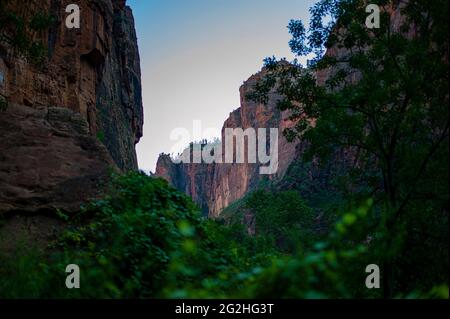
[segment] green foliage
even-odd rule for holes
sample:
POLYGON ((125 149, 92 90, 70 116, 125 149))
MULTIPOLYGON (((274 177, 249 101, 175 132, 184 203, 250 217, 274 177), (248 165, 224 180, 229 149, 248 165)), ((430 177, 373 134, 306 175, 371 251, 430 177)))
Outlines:
MULTIPOLYGON (((377 242, 383 240, 383 234, 366 235, 376 220, 377 211, 371 199, 341 214, 336 225, 329 234, 308 242, 305 233, 312 224, 313 213, 295 191, 274 193, 259 190, 245 199, 243 209, 256 214, 257 234, 250 237, 242 223, 232 223, 226 226, 222 222, 201 218, 198 211, 189 198, 173 189, 163 180, 149 177, 142 173, 130 173, 114 176, 109 191, 103 198, 94 201, 74 217, 58 212, 61 218, 70 222, 66 230, 45 252, 29 247, 21 247, 15 254, 1 256, 0 273, 0 298, 140 298, 166 297, 173 298, 248 298, 263 297, 267 298, 379 297, 381 292, 367 290, 364 285, 366 275, 364 271, 366 264, 382 262, 383 254, 377 242), (65 267, 69 264, 80 265, 81 289, 68 290, 65 286, 65 267), (285 240, 290 237, 292 243, 300 243, 294 248, 271 241, 271 237, 285 240)), ((396 297, 432 297, 445 298, 445 283, 433 281, 434 285, 427 289, 413 288, 396 297)))
POLYGON ((0 112, 6 111, 8 107, 8 101, 2 96, 0 96, 0 112))
MULTIPOLYGON (((170 187, 165 181, 137 173, 113 176, 109 191, 100 199, 95 200, 74 217, 57 211, 58 217, 69 222, 66 231, 45 251, 21 249, 15 254, 0 257, 0 297, 55 297, 144 298, 153 297, 188 298, 236 297, 255 298, 373 298, 384 297, 407 298, 448 298, 448 72, 448 3, 444 1, 412 0, 404 3, 403 12, 405 19, 399 29, 392 29, 388 14, 383 14, 381 29, 367 30, 364 26, 366 2, 358 0, 321 0, 311 9, 312 17, 308 31, 300 22, 292 21, 289 26, 292 35, 291 48, 297 54, 316 54, 310 69, 266 58, 269 75, 258 84, 251 97, 264 103, 274 85, 285 99, 279 102, 280 109, 289 110, 298 124, 285 132, 289 139, 302 138, 307 149, 301 159, 292 165, 283 180, 273 184, 265 181, 258 190, 230 206, 224 213, 224 220, 205 220, 189 198, 170 187), (382 290, 365 288, 365 267, 374 263, 381 267, 382 290), (81 289, 69 290, 65 288, 65 266, 77 263, 81 269, 81 289), (314 73, 333 67, 326 83, 318 84, 314 73), (343 56, 323 56, 323 49, 332 45, 342 49, 343 56), (253 227, 256 233, 250 237, 247 229, 253 227), (319 223, 326 223, 325 231, 320 230, 319 223)), ((396 5, 396 1, 379 0, 374 3, 396 5)), ((38 18, 32 25, 44 27, 38 18)), ((25 42, 19 36, 17 48, 25 42)))
MULTIPOLYGON (((40 296, 67 297, 141 297, 156 296, 161 289, 172 252, 181 245, 183 237, 182 225, 199 224, 199 217, 195 207, 187 197, 169 187, 165 181, 151 178, 142 173, 131 173, 123 176, 114 176, 109 192, 103 199, 95 201, 83 209, 81 213, 71 218, 70 225, 64 233, 52 246, 52 251, 57 251, 47 257, 50 261, 44 264, 49 276, 45 278, 46 285, 41 287, 40 296), (82 284, 84 289, 80 291, 64 289, 64 269, 67 264, 78 264, 82 270, 82 284)), ((35 280, 41 280, 42 274, 37 274, 36 263, 31 263, 28 271, 35 280)), ((27 293, 22 297, 33 297, 35 294, 27 293)), ((7 290, 2 290, 2 294, 9 294, 7 290)), ((62 217, 67 218, 65 214, 59 213, 62 217)))
POLYGON ((96 135, 97 139, 103 143, 105 143, 105 135, 104 131, 98 131, 96 135))
POLYGON ((381 28, 368 29, 365 25, 366 14, 366 0, 321 0, 311 10, 311 21, 308 29, 299 21, 291 21, 289 27, 292 37, 290 45, 293 52, 302 56, 313 53, 315 57, 307 70, 297 63, 288 65, 271 58, 265 60, 269 75, 256 86, 250 97, 261 102, 274 86, 285 99, 279 102, 279 109, 291 111, 291 119, 297 121, 295 127, 284 132, 289 140, 300 138, 309 145, 302 158, 305 162, 346 160, 335 155, 340 151, 352 159, 353 165, 333 175, 333 180, 339 183, 344 206, 349 206, 365 197, 373 197, 377 213, 372 227, 366 230, 366 235, 376 238, 372 251, 378 251, 384 274, 384 297, 390 297, 417 287, 424 292, 440 282, 448 282, 448 238, 448 138, 449 134, 448 91, 448 1, 413 0, 404 2, 382 0, 372 2, 382 7, 381 28), (393 22, 395 15, 389 15, 385 9, 396 10, 402 14, 402 20, 393 22), (326 72, 327 76, 324 83, 318 83, 316 72, 326 72), (324 48, 341 49, 335 54, 324 55, 324 48))
POLYGON ((35 40, 36 36, 35 35, 47 30, 56 22, 56 18, 41 11, 40 11, 28 19, 9 9, 6 3, 0 2, 0 41, 9 45, 21 55, 25 57, 35 64, 40 65, 45 60, 46 50, 43 40, 35 40))
POLYGON ((256 234, 268 240, 272 240, 274 246, 286 251, 293 251, 300 243, 305 244, 306 241, 310 242, 314 240, 314 234, 312 231, 314 220, 313 210, 307 206, 296 191, 292 191, 272 192, 263 190, 259 190, 251 194, 247 199, 244 208, 255 214, 256 234))
POLYGON ((128 298, 202 296, 222 296, 236 288, 239 283, 233 279, 238 272, 263 262, 268 253, 258 248, 258 241, 247 236, 240 225, 225 227, 215 222, 201 218, 197 208, 188 197, 168 186, 166 181, 149 177, 140 172, 114 176, 108 193, 101 199, 92 202, 74 217, 58 211, 58 216, 64 220, 69 219, 69 225, 63 234, 51 245, 49 254, 23 250, 15 256, 2 256, 6 262, 0 265, 0 273, 4 279, 0 284, 0 297, 56 297, 68 298, 77 297, 128 298), (65 288, 65 267, 69 264, 78 264, 81 270, 81 289, 69 290, 65 288), (16 280, 31 283, 14 289, 16 280), (21 269, 20 273, 15 273, 17 266, 21 269))
MULTIPOLYGON (((365 283, 366 276, 365 267, 372 263, 382 265, 386 257, 385 252, 379 248, 384 239, 384 234, 371 231, 376 224, 377 209, 373 201, 370 199, 341 213, 335 225, 327 235, 317 239, 310 245, 306 245, 292 254, 284 255, 272 258, 269 266, 263 267, 255 267, 244 280, 246 288, 240 291, 240 297, 251 298, 378 298, 383 297, 383 290, 370 290, 366 288, 365 283)), ((421 272, 407 272, 406 276, 415 275, 410 287, 398 290, 393 297, 398 298, 448 298, 448 285, 444 275, 433 279, 433 284, 423 285, 426 278, 432 278, 429 273, 416 276, 421 272)))
MULTIPOLYGON (((170 188, 165 181, 158 179, 152 179, 141 173, 131 173, 126 176, 116 176, 110 191, 111 195, 93 203, 81 215, 77 216, 78 223, 84 219, 88 220, 84 226, 69 230, 58 244, 64 247, 74 247, 83 253, 81 262, 89 262, 83 269, 103 269, 104 279, 108 286, 95 284, 99 278, 96 273, 92 288, 87 291, 95 291, 102 287, 104 291, 97 291, 102 295, 128 297, 138 296, 142 297, 155 296, 162 288, 171 253, 182 244, 185 228, 199 223, 199 217, 193 204, 187 197, 170 188), (90 215, 96 216, 94 220, 89 220, 90 215), (92 265, 93 260, 97 265, 92 265)), ((86 282, 90 282, 88 273, 86 282)))
POLYGON ((168 281, 164 290, 164 296, 171 298, 223 298, 238 297, 241 293, 245 278, 254 271, 254 267, 268 264, 271 257, 278 254, 272 247, 268 247, 262 238, 250 238, 239 223, 226 227, 215 221, 204 220, 201 226, 197 237, 190 231, 180 250, 175 253, 168 271, 168 281))
MULTIPOLYGON (((0 297, 5 298, 17 299, 22 298, 38 298, 47 297, 46 292, 55 287, 49 287, 48 280, 51 274, 47 272, 48 266, 39 250, 21 245, 14 253, 7 256, 0 256, 1 261, 0 268, 0 278, 3 278, 0 282, 0 297)), ((64 285, 64 278, 63 274, 60 278, 64 285)), ((64 273, 65 266, 62 270, 64 273)))

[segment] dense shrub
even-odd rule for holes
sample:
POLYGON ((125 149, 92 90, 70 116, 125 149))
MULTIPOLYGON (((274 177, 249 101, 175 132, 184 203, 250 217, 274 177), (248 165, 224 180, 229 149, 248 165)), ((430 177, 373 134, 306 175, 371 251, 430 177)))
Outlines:
MULTIPOLYGON (((365 287, 365 265, 383 263, 385 236, 376 226, 377 207, 370 200, 339 215, 338 222, 326 236, 314 236, 311 226, 315 216, 296 192, 271 193, 266 191, 258 191, 245 198, 239 210, 253 211, 258 229, 255 236, 248 236, 246 228, 240 222, 234 223, 204 219, 189 198, 170 187, 164 180, 149 177, 142 173, 113 176, 110 189, 102 199, 94 201, 73 217, 58 214, 70 223, 63 235, 56 239, 45 253, 22 246, 14 255, 0 256, 0 298, 145 298, 152 297, 189 298, 263 297, 269 298, 381 297, 381 290, 370 290, 365 287), (65 286, 67 264, 76 264, 80 266, 81 288, 69 290, 65 286)), ((405 287, 397 293, 397 297, 448 297, 447 275, 441 272, 436 274, 425 274, 415 282, 415 288, 405 287)), ((409 277, 416 273, 416 268, 403 276, 409 277)), ((430 253, 420 252, 426 257, 430 253)))
POLYGON ((0 297, 111 297, 115 298, 148 297, 177 297, 215 295, 222 296, 239 286, 234 277, 239 272, 263 262, 267 253, 258 248, 258 240, 249 238, 240 225, 226 227, 213 221, 203 219, 190 198, 170 187, 166 181, 149 177, 142 173, 130 173, 126 175, 114 176, 109 192, 100 200, 93 201, 76 216, 70 218, 60 212, 61 217, 69 221, 68 229, 50 247, 51 254, 43 254, 24 247, 13 256, 3 256, 0 268, 0 297), (81 289, 68 290, 65 286, 65 267, 69 264, 78 264, 81 270, 81 289))

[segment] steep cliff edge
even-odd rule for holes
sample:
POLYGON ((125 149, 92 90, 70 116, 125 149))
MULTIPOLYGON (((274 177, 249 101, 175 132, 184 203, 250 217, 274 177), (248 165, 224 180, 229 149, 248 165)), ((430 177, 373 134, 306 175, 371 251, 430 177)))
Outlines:
MULTIPOLYGON (((37 64, 32 62, 6 41, 0 41, 0 97, 3 106, 0 112, 0 214, 39 213, 61 210, 71 212, 79 210, 80 205, 97 194, 100 185, 110 169, 129 170, 137 169, 135 146, 142 134, 143 114, 141 91, 139 54, 131 9, 121 0, 88 0, 76 1, 80 8, 81 29, 69 29, 65 26, 66 8, 72 1, 58 0, 30 1, 2 1, 4 12, 10 12, 28 22, 39 11, 54 17, 53 23, 45 30, 29 34, 34 41, 42 41, 46 50, 44 62, 37 64)), ((9 29, 5 28, 3 32, 8 33, 9 29)))
POLYGON ((155 175, 166 179, 175 187, 189 195, 201 207, 203 214, 212 217, 217 217, 221 211, 233 202, 241 198, 249 191, 256 188, 261 180, 265 178, 274 179, 281 178, 298 152, 298 143, 289 143, 282 134, 283 130, 293 124, 288 119, 288 114, 277 109, 277 103, 280 97, 273 89, 269 94, 269 98, 266 104, 257 103, 247 98, 247 94, 252 91, 255 84, 264 77, 267 70, 263 69, 262 71, 250 77, 240 88, 241 106, 232 112, 229 117, 224 123, 222 130, 222 140, 224 140, 225 128, 252 128, 256 130, 260 128, 278 128, 278 171, 272 175, 260 175, 259 170, 261 163, 235 163, 231 164, 223 163, 186 163, 174 164, 168 154, 162 154, 158 160, 155 175))

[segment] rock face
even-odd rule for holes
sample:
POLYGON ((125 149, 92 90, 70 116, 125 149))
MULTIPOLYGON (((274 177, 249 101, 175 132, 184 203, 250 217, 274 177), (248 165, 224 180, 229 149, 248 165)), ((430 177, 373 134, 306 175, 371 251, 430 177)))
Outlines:
POLYGON ((75 2, 80 6, 81 20, 81 29, 68 29, 64 22, 66 18, 65 7, 74 1, 58 0, 32 0, 28 1, 5 1, 6 9, 28 20, 38 12, 49 13, 57 19, 49 29, 31 35, 33 39, 42 40, 48 50, 45 62, 39 65, 30 62, 7 43, 0 41, 0 140, 0 214, 28 212, 33 213, 42 213, 59 209, 70 212, 79 210, 80 205, 97 194, 100 185, 110 169, 128 170, 137 169, 135 146, 142 134, 143 116, 138 48, 131 9, 125 5, 125 1, 113 0, 82 0, 75 2))
POLYGON ((142 135, 143 116, 141 92, 139 56, 133 18, 130 8, 125 6, 125 1, 111 0, 90 0, 76 1, 80 8, 81 20, 81 29, 68 29, 65 24, 66 15, 65 8, 74 1, 58 0, 32 0, 24 2, 7 0, 6 9, 19 15, 27 22, 38 12, 48 13, 58 20, 46 31, 38 32, 31 37, 45 43, 48 49, 48 61, 42 65, 34 65, 19 55, 4 43, 0 43, 0 93, 9 103, 23 105, 40 110, 50 107, 63 107, 78 113, 87 121, 90 135, 101 136, 109 152, 120 169, 137 169, 137 162, 134 146, 142 135))
POLYGON ((298 152, 298 143, 289 143, 284 137, 282 133, 285 128, 289 127, 294 124, 287 119, 289 115, 285 112, 280 112, 276 106, 281 97, 273 89, 269 94, 269 99, 266 105, 249 100, 246 96, 252 90, 254 85, 268 72, 264 69, 251 77, 240 87, 241 106, 230 114, 229 118, 225 122, 222 129, 222 140, 224 140, 225 128, 252 128, 256 129, 261 128, 278 128, 279 135, 278 142, 278 169, 276 173, 271 175, 260 175, 259 170, 261 163, 235 163, 231 164, 223 163, 186 163, 174 164, 169 155, 162 154, 158 160, 155 175, 166 179, 175 187, 189 195, 200 207, 204 215, 211 217, 217 217, 223 209, 235 201, 241 198, 249 191, 256 188, 264 178, 274 179, 282 177, 298 152))
MULTIPOLYGON (((241 198, 249 191, 256 188, 263 177, 259 173, 259 164, 173 164, 169 156, 162 154, 157 162, 156 175, 164 178, 170 182, 173 186, 191 196, 201 208, 204 214, 213 217, 217 217, 221 211, 233 202, 241 198)), ((256 82, 264 76, 265 70, 249 78, 240 89, 241 97, 241 107, 230 114, 229 118, 224 122, 224 128, 229 127, 233 128, 240 127, 244 129, 250 127, 256 128, 263 127, 278 127, 280 136, 279 141, 279 168, 277 174, 268 177, 272 179, 277 179, 281 180, 292 162, 300 156, 306 144, 301 142, 288 143, 281 133, 288 127, 295 124, 286 120, 287 114, 278 110, 275 104, 280 97, 273 90, 269 95, 269 100, 266 106, 249 101, 245 96, 253 87, 256 82)), ((335 159, 341 169, 351 167, 356 151, 348 149, 336 150, 335 159)), ((323 181, 311 181, 317 188, 324 187, 328 168, 319 170, 316 162, 312 169, 308 169, 306 175, 312 178, 320 177, 323 181)), ((400 9, 405 5, 401 3, 398 7, 388 7, 387 11, 391 16, 392 30, 399 30, 403 20, 400 9)), ((318 85, 323 85, 330 76, 339 70, 335 67, 318 71, 315 75, 318 85)), ((350 52, 346 49, 335 46, 327 49, 326 55, 332 57, 344 57, 350 52)), ((355 73, 348 80, 357 82, 359 74, 355 73)), ((408 33, 414 33, 414 27, 408 33)), ((281 186, 289 182, 282 181, 281 186)), ((224 134, 222 129, 222 140, 224 134)), ((343 67, 347 67, 344 63, 343 67)))
POLYGON ((16 213, 46 213, 58 209, 68 212, 76 212, 85 200, 96 195, 100 189, 100 184, 107 175, 109 169, 115 166, 114 162, 103 144, 89 134, 89 129, 86 121, 81 115, 66 108, 48 108, 40 110, 25 106, 12 104, 0 117, 0 125, 2 132, 0 139, 0 212, 16 213))

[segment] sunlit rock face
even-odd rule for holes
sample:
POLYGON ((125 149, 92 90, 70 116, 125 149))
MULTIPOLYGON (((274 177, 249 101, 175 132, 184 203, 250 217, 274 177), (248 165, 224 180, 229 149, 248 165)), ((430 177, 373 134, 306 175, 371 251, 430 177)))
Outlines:
POLYGON ((158 161, 155 175, 166 179, 175 187, 189 195, 200 207, 203 214, 212 217, 218 217, 223 209, 235 201, 241 198, 249 191, 255 189, 263 178, 278 179, 283 176, 298 152, 298 142, 290 143, 285 139, 282 133, 284 129, 293 125, 288 119, 288 114, 277 109, 277 102, 282 98, 274 90, 270 92, 267 104, 257 103, 247 98, 247 94, 252 91, 254 86, 268 71, 264 69, 251 77, 240 87, 241 106, 232 112, 226 120, 222 128, 222 140, 224 140, 225 128, 252 128, 256 129, 261 128, 278 128, 278 170, 273 175, 260 175, 261 163, 236 163, 232 164, 222 163, 188 163, 174 164, 168 155, 162 154, 158 161))
MULTIPOLYGON (((203 213, 211 217, 218 217, 223 209, 257 187, 263 176, 259 174, 259 165, 255 164, 172 164, 169 155, 161 155, 157 164, 156 175, 164 178, 170 182, 173 186, 191 196, 200 207, 203 213)), ((283 130, 296 124, 288 120, 288 114, 277 109, 277 101, 281 98, 273 89, 270 93, 267 105, 256 103, 246 98, 247 93, 251 91, 258 80, 268 71, 264 70, 250 77, 240 88, 241 98, 241 106, 230 114, 229 118, 225 121, 222 131, 222 140, 224 135, 224 128, 264 128, 275 127, 279 128, 279 168, 277 173, 266 177, 273 179, 281 180, 292 162, 300 157, 306 145, 302 140, 289 143, 282 135, 283 130)), ((386 9, 391 16, 392 30, 399 30, 404 18, 401 14, 402 3, 399 7, 386 9)), ((335 151, 336 161, 344 167, 355 158, 354 150, 343 149, 335 151)), ((315 76, 318 84, 323 85, 336 72, 338 68, 328 68, 317 72, 315 76)), ((344 57, 350 52, 346 49, 335 46, 327 49, 326 55, 333 57, 344 57)), ((359 76, 357 73, 352 73, 350 81, 357 81, 359 76)), ((311 170, 305 175, 310 177, 318 175, 311 170)), ((407 33, 415 33, 413 27, 407 33)))

